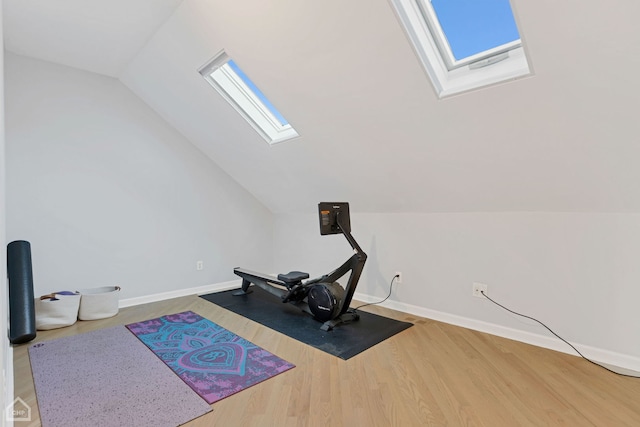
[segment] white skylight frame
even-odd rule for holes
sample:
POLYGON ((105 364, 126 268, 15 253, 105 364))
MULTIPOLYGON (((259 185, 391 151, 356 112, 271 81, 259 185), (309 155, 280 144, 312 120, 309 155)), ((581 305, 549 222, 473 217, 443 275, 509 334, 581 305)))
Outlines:
POLYGON ((460 61, 455 60, 429 0, 390 0, 420 61, 431 80, 438 96, 442 98, 459 93, 518 78, 531 74, 530 68, 520 40, 473 56, 460 61))
POLYGON ((300 136, 289 123, 283 125, 259 97, 227 63, 232 59, 222 50, 210 61, 198 70, 205 80, 218 91, 251 126, 270 144, 275 144, 300 136))

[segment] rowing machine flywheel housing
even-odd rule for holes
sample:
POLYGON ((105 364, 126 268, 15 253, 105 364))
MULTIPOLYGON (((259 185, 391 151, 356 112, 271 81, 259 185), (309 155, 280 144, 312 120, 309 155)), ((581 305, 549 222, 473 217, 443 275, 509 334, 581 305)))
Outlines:
POLYGON ((332 320, 340 314, 343 298, 344 300, 344 290, 340 284, 336 282, 331 283, 320 283, 311 287, 308 294, 308 304, 311 311, 316 319, 323 322, 330 320, 332 320))

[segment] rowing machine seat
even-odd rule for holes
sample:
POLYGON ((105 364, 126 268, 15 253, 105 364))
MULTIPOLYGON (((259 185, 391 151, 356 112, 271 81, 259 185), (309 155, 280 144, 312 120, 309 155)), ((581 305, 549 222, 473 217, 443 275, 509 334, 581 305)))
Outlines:
POLYGON ((309 274, 304 272, 296 271, 292 271, 286 274, 278 274, 277 279, 285 283, 288 287, 295 284, 300 282, 305 279, 309 278, 309 274))

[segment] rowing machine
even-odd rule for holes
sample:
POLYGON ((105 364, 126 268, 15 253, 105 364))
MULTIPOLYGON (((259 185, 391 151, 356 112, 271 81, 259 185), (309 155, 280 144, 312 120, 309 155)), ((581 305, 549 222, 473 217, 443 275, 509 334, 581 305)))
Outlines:
POLYGON ((280 298, 283 303, 291 303, 323 323, 321 330, 328 331, 341 324, 349 323, 359 319, 357 312, 349 307, 367 258, 351 234, 349 207, 348 203, 331 203, 321 202, 318 206, 321 235, 336 234, 343 234, 355 252, 352 256, 339 267, 331 272, 313 279, 309 279, 309 273, 293 271, 275 276, 255 272, 238 267, 234 269, 234 273, 242 278, 242 288, 233 295, 247 295, 253 291, 249 288, 252 283, 264 290, 280 298), (351 272, 345 289, 336 281, 351 272))

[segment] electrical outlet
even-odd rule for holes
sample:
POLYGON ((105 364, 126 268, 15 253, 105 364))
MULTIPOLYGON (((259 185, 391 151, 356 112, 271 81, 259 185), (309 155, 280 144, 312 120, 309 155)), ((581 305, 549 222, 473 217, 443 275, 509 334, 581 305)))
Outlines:
POLYGON ((199 270, 197 271, 203 270, 204 267, 203 262, 204 261, 197 261, 196 266, 196 270, 199 270))
POLYGON ((474 281, 472 289, 472 293, 474 297, 485 298, 482 294, 483 291, 486 296, 488 293, 488 286, 485 284, 479 283, 475 283, 474 281))
POLYGON ((402 273, 400 272, 396 272, 395 275, 396 279, 395 283, 397 284, 401 284, 402 282, 402 273))

